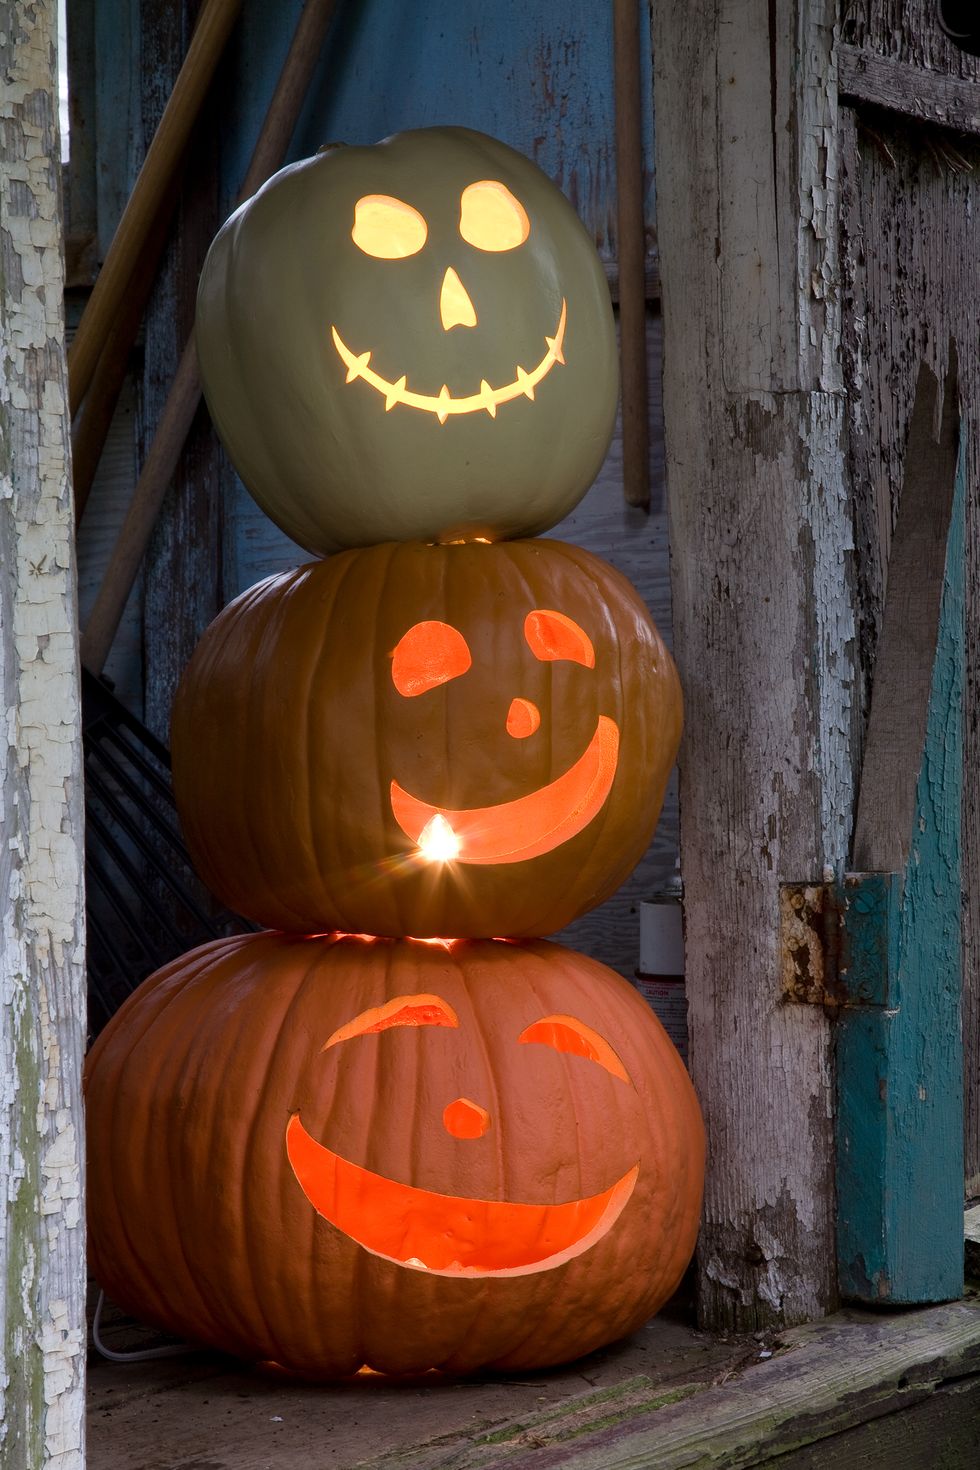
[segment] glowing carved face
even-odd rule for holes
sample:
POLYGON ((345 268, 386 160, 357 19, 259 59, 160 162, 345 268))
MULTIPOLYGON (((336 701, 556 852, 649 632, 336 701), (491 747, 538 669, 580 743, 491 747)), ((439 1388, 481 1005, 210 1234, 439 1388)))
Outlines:
MULTIPOLYGON (((640 1169, 635 1165, 601 1193, 556 1204, 482 1200, 437 1193, 395 1181, 349 1161, 313 1139, 294 1112, 286 1128, 286 1150, 293 1173, 312 1206, 328 1222, 371 1253, 407 1268, 452 1277, 519 1276, 550 1269, 586 1251, 610 1230, 633 1193, 640 1169)), ((333 1033, 322 1049, 397 1027, 459 1027, 459 1018, 447 1002, 434 994, 404 995, 365 1011, 333 1033)), ((552 1014, 526 1027, 515 1041, 542 1044, 597 1064, 627 1085, 632 1085, 623 1063, 607 1041, 585 1023, 569 1015, 552 1014)), ((460 1142, 478 1141, 493 1131, 493 1118, 480 1103, 460 1096, 444 1105, 442 1127, 460 1142)))
MULTIPOLYGON (((437 394, 419 392, 409 387, 407 373, 387 378, 370 366, 374 348, 356 353, 343 339, 335 324, 330 328, 334 346, 347 369, 346 383, 361 379, 383 397, 386 413, 399 404, 434 415, 441 425, 451 416, 483 411, 495 419, 498 406, 523 396, 533 401, 536 389, 555 364, 564 364, 563 346, 567 319, 567 303, 563 297, 554 336, 544 335, 545 352, 529 369, 518 363, 512 380, 493 386, 483 377, 477 392, 459 393, 444 383, 437 394)), ((458 227, 461 239, 482 252, 509 252, 523 246, 530 233, 530 223, 523 205, 502 182, 482 179, 462 190, 458 227)), ((377 259, 398 260, 417 254, 426 244, 429 229, 421 213, 408 203, 390 196, 365 194, 355 205, 352 239, 362 252, 377 259)), ((443 276, 439 296, 439 316, 443 331, 478 326, 478 312, 457 271, 450 265, 443 276)))
POLYGON ((316 555, 393 540, 449 543, 534 537, 566 516, 596 477, 612 435, 617 400, 618 358, 608 283, 593 240, 559 190, 534 163, 498 141, 465 129, 435 128, 399 135, 373 147, 336 145, 275 175, 219 232, 202 273, 194 335, 213 422, 247 487, 275 522, 316 555))
MULTIPOLYGON (((514 800, 478 808, 451 810, 409 793, 394 779, 389 792, 392 812, 400 828, 429 859, 479 865, 521 862, 548 853, 581 832, 600 812, 610 792, 618 765, 619 729, 614 719, 600 714, 588 744, 576 760, 552 782, 514 800)), ((398 642, 392 658, 392 679, 400 694, 413 698, 468 672, 472 660, 465 639, 455 628, 441 621, 415 623, 398 642)), ((524 637, 534 656, 541 661, 569 660, 594 669, 595 652, 587 633, 571 618, 554 610, 533 610, 524 621, 524 637)), ((532 701, 515 696, 507 713, 507 732, 518 740, 532 736, 540 728, 541 713, 532 701)))

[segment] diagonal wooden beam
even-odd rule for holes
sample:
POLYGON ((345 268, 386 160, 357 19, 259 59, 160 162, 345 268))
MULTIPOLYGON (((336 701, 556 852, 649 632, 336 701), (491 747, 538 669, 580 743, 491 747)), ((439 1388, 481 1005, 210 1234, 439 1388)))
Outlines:
POLYGON ((864 872, 903 871, 908 862, 935 662, 958 450, 957 369, 955 347, 951 345, 950 365, 944 386, 941 418, 936 439, 939 381, 924 362, 919 372, 909 434, 902 491, 890 551, 884 612, 874 672, 869 723, 859 788, 853 848, 853 867, 864 872))
MULTIPOLYGON (((109 565, 82 636, 81 661, 92 673, 101 673, 133 587, 161 505, 174 474, 202 394, 193 336, 185 347, 152 444, 110 558, 109 565)), ((338 0, 306 0, 239 194, 239 203, 249 198, 282 163, 338 0)))
POLYGON ((68 354, 70 407, 74 416, 88 388, 107 336, 115 320, 181 160, 194 123, 241 6, 241 0, 208 0, 195 28, 186 57, 86 306, 68 354))

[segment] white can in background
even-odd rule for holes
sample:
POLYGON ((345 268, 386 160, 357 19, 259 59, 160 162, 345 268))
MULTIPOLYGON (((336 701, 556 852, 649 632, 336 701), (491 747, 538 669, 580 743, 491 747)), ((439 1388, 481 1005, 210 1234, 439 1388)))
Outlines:
POLYGON ((686 1064, 688 1060, 687 1010, 684 977, 684 955, 681 886, 679 876, 647 901, 640 903, 640 961, 635 983, 640 993, 646 998, 686 1064))

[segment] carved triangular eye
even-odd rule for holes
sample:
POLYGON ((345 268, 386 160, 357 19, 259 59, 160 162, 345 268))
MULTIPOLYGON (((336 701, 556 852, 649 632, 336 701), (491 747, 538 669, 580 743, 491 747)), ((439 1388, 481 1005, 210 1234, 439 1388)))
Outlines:
POLYGON ((449 624, 435 620, 416 623, 399 639, 392 656, 392 680, 399 693, 406 697, 417 696, 466 672, 471 666, 471 655, 465 638, 449 624))

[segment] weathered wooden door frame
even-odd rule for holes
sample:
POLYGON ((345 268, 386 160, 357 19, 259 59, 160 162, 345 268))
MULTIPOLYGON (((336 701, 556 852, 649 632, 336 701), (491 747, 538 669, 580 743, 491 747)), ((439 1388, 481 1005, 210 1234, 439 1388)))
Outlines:
MULTIPOLYGON (((660 0, 652 6, 656 114, 658 213, 665 333, 664 389, 675 647, 688 701, 680 790, 692 1070, 707 1114, 709 1170, 698 1274, 698 1305, 705 1325, 751 1329, 819 1315, 835 1306, 835 1117, 833 1004, 814 1006, 797 961, 824 956, 830 933, 793 948, 800 931, 780 918, 801 883, 826 897, 837 889, 849 864, 866 706, 858 633, 860 568, 855 563, 854 490, 847 473, 848 389, 842 366, 841 149, 840 78, 849 95, 980 132, 980 90, 974 82, 839 44, 839 11, 833 0, 799 0, 776 8, 761 0, 722 0, 701 7, 660 0)), ((952 1294, 956 1249, 946 1240, 938 1295, 952 1294)), ((927 26, 934 18, 924 0, 906 0, 904 10, 927 26)), ((872 1259, 849 1239, 850 1258, 872 1259)), ((853 1271, 845 1287, 863 1295, 853 1271)), ((959 1154, 949 1141, 944 1165, 959 1154)))

